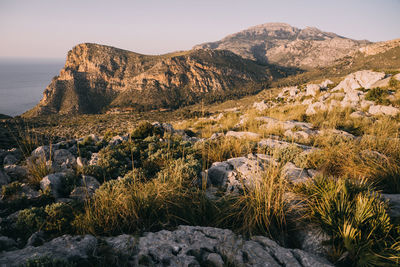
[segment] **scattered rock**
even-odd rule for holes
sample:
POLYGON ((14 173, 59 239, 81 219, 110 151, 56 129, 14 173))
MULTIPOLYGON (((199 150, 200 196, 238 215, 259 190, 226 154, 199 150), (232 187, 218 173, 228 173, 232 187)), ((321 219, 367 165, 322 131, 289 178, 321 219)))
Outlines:
POLYGON ((253 107, 254 108, 259 111, 263 111, 271 107, 270 106, 268 103, 267 104, 265 100, 263 100, 259 102, 254 102, 253 107))
POLYGON ((291 143, 274 139, 270 138, 266 138, 268 139, 262 139, 262 140, 258 142, 258 146, 261 147, 268 147, 272 149, 283 149, 293 145, 304 150, 308 150, 313 148, 312 147, 295 143, 291 143))
POLYGON ((324 233, 320 227, 316 225, 312 225, 308 224, 309 225, 302 225, 291 234, 295 240, 300 249, 301 249, 314 255, 322 256, 327 256, 329 248, 325 244, 331 239, 328 235, 324 233))
POLYGON ((385 199, 389 201, 389 207, 390 205, 389 214, 393 219, 400 221, 400 194, 382 194, 382 195, 385 199))
POLYGON ((4 236, 0 236, 0 252, 3 251, 15 250, 17 247, 17 242, 14 240, 8 237, 4 236))
POLYGON ((74 168, 76 165, 76 159, 72 153, 68 150, 64 149, 54 150, 54 152, 52 164, 53 170, 57 172, 66 171, 66 170, 74 168))
POLYGON ((317 113, 317 109, 318 110, 324 111, 327 110, 327 106, 324 103, 320 102, 316 102, 309 105, 306 111, 306 115, 311 116, 309 115, 313 115, 317 113))
POLYGON ((87 199, 88 198, 92 197, 92 196, 96 190, 100 187, 100 183, 98 182, 96 178, 90 176, 84 175, 82 175, 82 177, 81 186, 75 188, 70 194, 70 198, 75 199, 81 200, 82 201, 87 199))
POLYGON ((368 112, 373 115, 385 115, 394 116, 398 115, 400 111, 398 108, 391 106, 375 105, 371 105, 369 108, 368 112))
POLYGON ((0 186, 8 184, 10 181, 10 177, 0 169, 0 186))
POLYGON ((123 141, 127 141, 128 139, 128 137, 127 136, 123 136, 117 135, 119 136, 115 136, 109 141, 109 145, 114 146, 119 144, 123 142, 123 141))
POLYGON ((39 158, 46 159, 46 160, 50 159, 50 146, 39 146, 34 150, 32 151, 31 156, 35 158, 39 158))
POLYGON ((27 241, 26 247, 30 246, 34 246, 35 247, 43 245, 43 244, 45 241, 45 233, 42 231, 37 231, 31 235, 27 241))
POLYGON ((224 135, 227 137, 232 137, 240 139, 256 139, 260 137, 260 135, 256 133, 250 132, 243 132, 229 131, 224 135))
POLYGON ((282 173, 281 174, 291 182, 295 184, 300 183, 306 182, 306 181, 311 178, 306 169, 300 168, 298 167, 294 164, 290 162, 287 162, 282 169, 282 173))
POLYGON ((271 164, 276 164, 275 160, 270 155, 259 154, 253 155, 251 154, 246 157, 231 158, 223 162, 215 162, 205 173, 202 178, 207 180, 202 182, 208 185, 208 187, 213 186, 227 193, 237 193, 243 190, 243 185, 249 187, 253 186, 256 181, 260 179, 265 168, 271 164))
POLYGON ((66 177, 66 173, 62 172, 59 173, 49 174, 40 181, 40 187, 43 191, 44 190, 48 187, 50 187, 51 192, 54 197, 56 198, 60 198, 61 196, 61 189, 63 185, 62 184, 62 180, 66 177))
POLYGON ((308 84, 306 87, 306 95, 309 96, 316 96, 321 90, 320 85, 314 84, 308 84))
POLYGON ((4 170, 9 177, 15 180, 20 180, 26 177, 28 173, 26 167, 21 166, 13 164, 14 165, 8 165, 4 166, 4 170))
POLYGON ((18 161, 16 157, 12 154, 8 154, 4 157, 3 164, 4 165, 12 165, 17 163, 18 161))

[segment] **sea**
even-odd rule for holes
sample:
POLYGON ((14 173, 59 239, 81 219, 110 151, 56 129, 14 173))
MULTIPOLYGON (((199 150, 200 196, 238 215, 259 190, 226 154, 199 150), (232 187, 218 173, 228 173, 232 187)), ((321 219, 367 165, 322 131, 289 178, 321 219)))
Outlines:
POLYGON ((58 75, 65 62, 63 59, 56 60, 42 59, 0 59, 0 114, 4 114, 12 116, 20 115, 33 107, 39 102, 42 97, 44 89, 50 84, 52 78, 56 75, 58 75))

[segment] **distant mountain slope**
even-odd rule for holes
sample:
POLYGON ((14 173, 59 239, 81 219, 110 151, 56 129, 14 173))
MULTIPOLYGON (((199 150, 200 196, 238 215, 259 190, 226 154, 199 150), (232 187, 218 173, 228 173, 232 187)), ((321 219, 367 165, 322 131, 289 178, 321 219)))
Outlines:
POLYGON ((319 79, 342 77, 356 71, 368 69, 389 72, 400 72, 400 39, 386 41, 370 44, 349 55, 337 60, 330 66, 318 68, 315 68, 309 71, 296 75, 281 79, 273 84, 273 86, 287 86, 296 85, 319 79))
POLYGON ((160 56, 149 56, 98 44, 80 44, 69 51, 66 63, 58 76, 54 77, 49 86, 45 89, 43 98, 37 106, 23 115, 27 117, 51 114, 68 114, 97 113, 112 107, 133 107, 137 109, 172 108, 193 103, 205 98, 211 98, 216 99, 231 96, 240 96, 261 90, 266 83, 271 81, 273 77, 280 77, 286 74, 284 70, 268 66, 261 66, 250 60, 244 59, 229 51, 197 50, 168 54, 160 56))
POLYGON ((229 50, 240 56, 257 61, 261 63, 270 63, 288 67, 295 67, 305 69, 330 65, 336 60, 345 56, 363 46, 369 43, 368 41, 358 41, 343 37, 336 34, 322 31, 316 28, 308 27, 304 29, 293 27, 285 23, 268 23, 249 28, 240 32, 227 36, 219 41, 206 43, 195 46, 194 49, 203 49, 208 48, 222 50, 229 50))

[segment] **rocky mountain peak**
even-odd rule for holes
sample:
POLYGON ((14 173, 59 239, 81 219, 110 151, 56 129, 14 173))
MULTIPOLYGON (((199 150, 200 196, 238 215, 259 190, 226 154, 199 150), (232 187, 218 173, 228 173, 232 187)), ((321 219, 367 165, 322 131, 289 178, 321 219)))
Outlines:
POLYGON ((219 41, 201 44, 194 47, 196 49, 202 49, 207 48, 212 49, 229 50, 245 58, 251 59, 263 64, 268 63, 276 64, 281 66, 305 69, 328 66, 338 59, 348 55, 354 52, 369 42, 354 40, 340 36, 334 33, 326 32, 320 30, 314 27, 309 27, 302 29, 297 28, 285 23, 267 23, 251 27, 234 34, 229 35, 219 41))

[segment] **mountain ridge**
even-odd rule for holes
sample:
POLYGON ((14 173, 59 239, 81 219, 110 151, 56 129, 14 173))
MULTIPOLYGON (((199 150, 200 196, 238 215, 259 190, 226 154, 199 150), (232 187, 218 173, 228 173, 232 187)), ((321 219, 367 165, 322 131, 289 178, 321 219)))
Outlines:
POLYGON ((229 51, 199 50, 193 50, 171 53, 159 56, 144 55, 113 47, 89 43, 76 45, 69 53, 64 67, 45 90, 42 99, 38 105, 23 115, 26 117, 58 113, 63 114, 98 113, 110 107, 117 106, 132 106, 138 109, 174 108, 198 101, 203 98, 206 94, 214 96, 236 94, 241 95, 261 90, 263 84, 271 81, 273 77, 284 74, 281 70, 272 66, 261 66, 250 60, 242 58, 229 51))
POLYGON ((294 67, 306 69, 317 67, 323 67, 333 63, 336 60, 349 54, 370 43, 368 40, 354 40, 329 32, 324 32, 314 27, 307 27, 303 29, 297 28, 285 23, 267 23, 260 24, 227 36, 218 41, 200 44, 193 47, 195 49, 218 49, 231 51, 245 58, 251 59, 261 63, 269 63, 287 67, 294 67))

